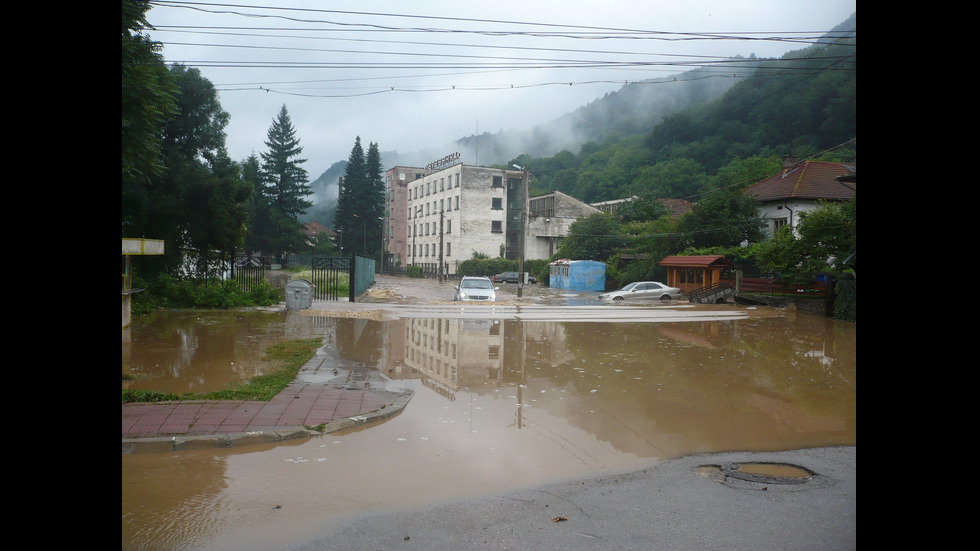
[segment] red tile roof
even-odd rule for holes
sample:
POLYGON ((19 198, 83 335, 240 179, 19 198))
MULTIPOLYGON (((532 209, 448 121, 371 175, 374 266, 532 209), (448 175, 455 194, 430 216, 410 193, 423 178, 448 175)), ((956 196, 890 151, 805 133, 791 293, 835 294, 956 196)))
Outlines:
POLYGON ((304 233, 308 236, 312 236, 316 235, 320 233, 326 233, 330 235, 334 234, 332 230, 315 221, 312 221, 305 224, 304 233))
POLYGON ((720 267, 731 266, 730 262, 720 255, 693 255, 689 256, 668 256, 656 263, 661 266, 680 267, 720 267))
POLYGON ((789 199, 828 200, 844 201, 852 199, 856 190, 856 181, 842 182, 837 179, 856 175, 856 164, 848 164, 818 161, 804 161, 784 173, 776 174, 747 188, 744 192, 762 202, 789 199))

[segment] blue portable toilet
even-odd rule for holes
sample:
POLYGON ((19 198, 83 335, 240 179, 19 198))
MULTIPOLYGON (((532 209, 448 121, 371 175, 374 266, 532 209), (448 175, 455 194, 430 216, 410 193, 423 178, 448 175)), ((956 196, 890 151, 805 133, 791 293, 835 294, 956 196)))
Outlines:
POLYGON ((553 288, 580 291, 605 291, 605 264, 597 261, 560 259, 549 264, 549 285, 553 288))

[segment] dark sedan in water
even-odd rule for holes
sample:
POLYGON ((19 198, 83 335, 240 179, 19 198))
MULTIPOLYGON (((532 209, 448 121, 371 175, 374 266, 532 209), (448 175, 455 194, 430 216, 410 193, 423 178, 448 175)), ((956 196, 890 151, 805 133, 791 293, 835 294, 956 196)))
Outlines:
MULTIPOLYGON (((498 274, 494 275, 492 279, 496 283, 518 283, 520 280, 519 272, 513 271, 511 272, 505 272, 498 274)), ((528 275, 528 283, 536 283, 536 277, 528 275)))

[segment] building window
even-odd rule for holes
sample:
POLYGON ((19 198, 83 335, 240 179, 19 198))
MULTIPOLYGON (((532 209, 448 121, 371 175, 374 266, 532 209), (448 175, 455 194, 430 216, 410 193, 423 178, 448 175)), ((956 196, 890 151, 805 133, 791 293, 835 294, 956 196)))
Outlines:
POLYGON ((459 210, 459 205, 460 197, 457 195, 455 198, 455 210, 459 210))
POLYGON ((451 226, 451 220, 447 220, 446 223, 446 232, 447 234, 452 233, 451 226))
POLYGON ((502 222, 500 221, 492 221, 491 225, 491 229, 492 233, 502 233, 502 222))
POLYGON ((451 245, 450 241, 445 243, 446 247, 446 256, 451 256, 451 245))
POLYGON ((502 181, 502 177, 500 176, 493 176, 493 182, 492 187, 497 188, 502 188, 503 186, 502 181))
POLYGON ((787 225, 787 220, 786 216, 781 218, 777 218, 773 219, 773 232, 776 232, 787 225))
POLYGON ((502 210, 502 198, 492 198, 492 209, 495 210, 502 210))
POLYGON ((554 195, 544 197, 532 200, 529 201, 529 209, 533 214, 547 218, 554 218, 554 195))
POLYGON ((460 174, 458 173, 454 176, 456 176, 455 188, 456 186, 458 188, 460 185, 460 174))
POLYGON ((440 191, 444 191, 445 189, 445 180, 446 179, 442 178, 440 180, 440 191))

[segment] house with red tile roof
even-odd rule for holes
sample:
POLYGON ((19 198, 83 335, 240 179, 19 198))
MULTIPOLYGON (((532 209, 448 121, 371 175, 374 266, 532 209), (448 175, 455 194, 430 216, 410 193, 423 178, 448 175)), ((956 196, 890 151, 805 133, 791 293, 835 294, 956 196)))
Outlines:
POLYGON ((318 234, 326 233, 329 235, 333 235, 333 230, 330 229, 315 221, 311 221, 304 225, 304 234, 311 239, 315 239, 318 234))
POLYGON ((798 163, 791 159, 786 159, 781 173, 769 177, 747 188, 744 192, 758 201, 760 215, 768 221, 768 230, 771 236, 780 228, 788 225, 795 233, 800 213, 815 209, 823 203, 830 202, 845 202, 853 199, 856 191, 856 164, 819 161, 806 161, 798 163))

